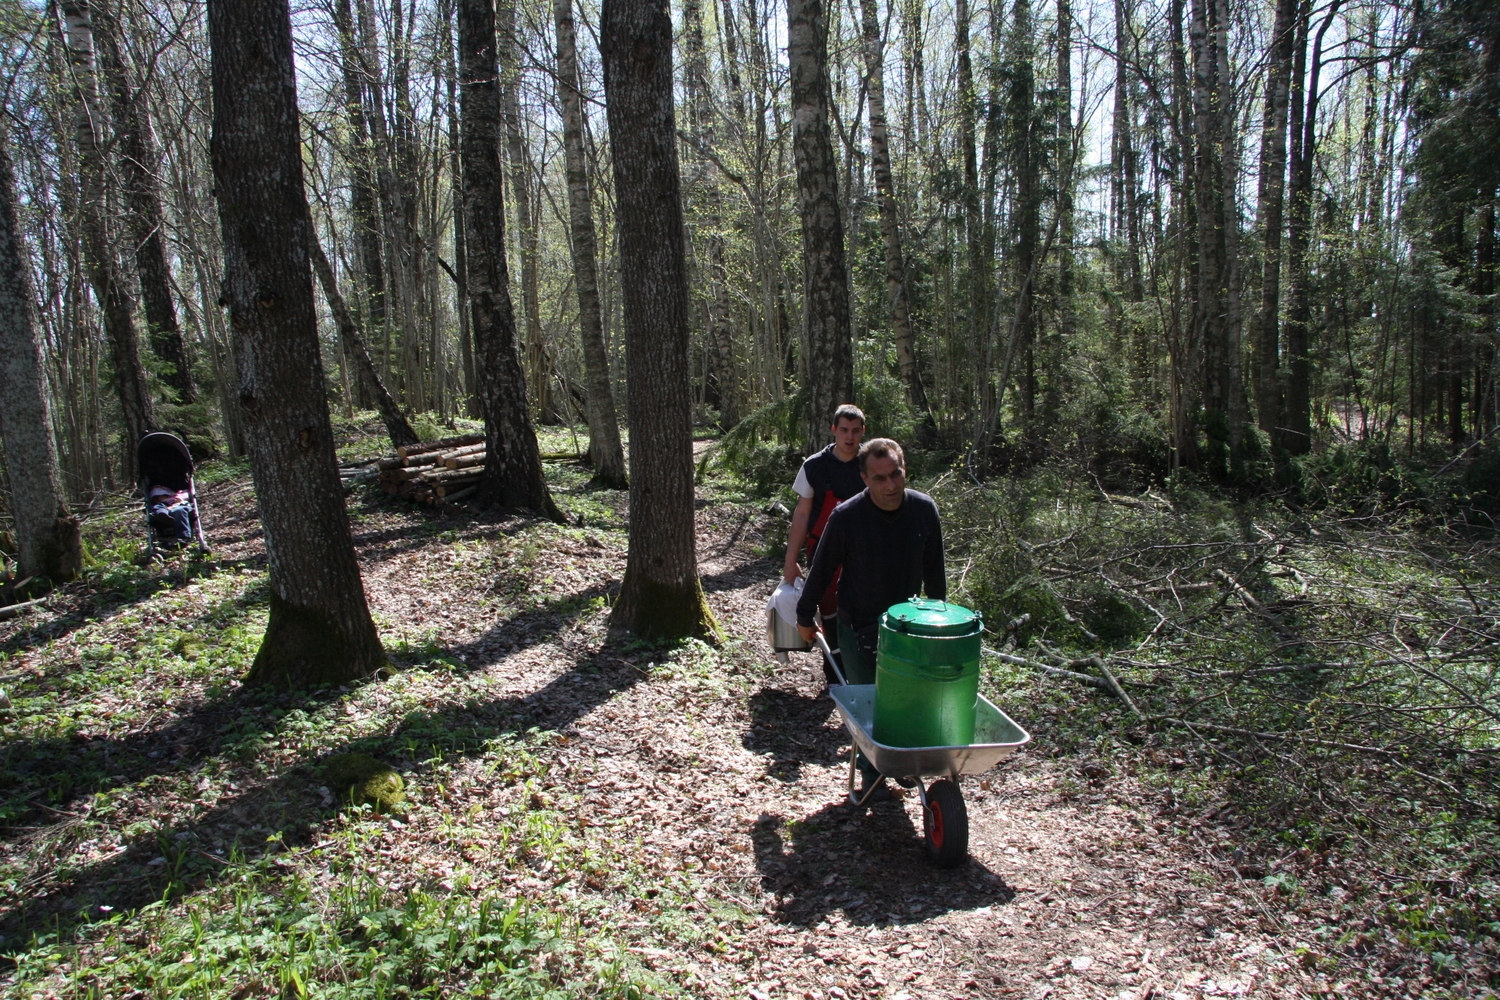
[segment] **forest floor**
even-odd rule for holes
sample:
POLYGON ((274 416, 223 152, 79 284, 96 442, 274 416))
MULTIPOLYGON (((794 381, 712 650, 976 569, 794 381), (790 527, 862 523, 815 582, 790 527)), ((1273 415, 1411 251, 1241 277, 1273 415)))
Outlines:
POLYGON ((1030 745, 991 774, 966 780, 971 860, 948 872, 927 863, 915 795, 861 810, 844 802, 848 742, 812 657, 777 665, 763 639, 765 600, 778 574, 786 511, 709 481, 697 502, 700 573, 728 644, 661 649, 607 633, 607 605, 624 569, 624 493, 588 490, 576 466, 548 465, 568 526, 506 516, 443 516, 384 497, 368 480, 352 485, 350 509, 366 591, 395 666, 389 674, 338 692, 281 696, 238 686, 265 623, 264 547, 249 479, 242 467, 207 483, 201 496, 213 562, 144 569, 130 564, 140 522, 129 502, 89 527, 98 569, 30 616, 0 624, 0 682, 9 694, 0 841, 0 986, 5 996, 581 996, 1165 998, 1441 995, 1447 988, 1375 941, 1353 962, 1328 948, 1326 929, 1362 920, 1338 888, 1313 894, 1238 873, 1236 833, 1220 805, 1186 807, 1169 780, 1192 762, 1152 739, 1062 750, 1051 737, 1077 702, 1108 702, 1097 690, 1064 688, 1040 674, 991 695, 1034 736, 1030 745), (370 752, 406 778, 409 808, 393 817, 338 803, 319 768, 333 752, 370 752))

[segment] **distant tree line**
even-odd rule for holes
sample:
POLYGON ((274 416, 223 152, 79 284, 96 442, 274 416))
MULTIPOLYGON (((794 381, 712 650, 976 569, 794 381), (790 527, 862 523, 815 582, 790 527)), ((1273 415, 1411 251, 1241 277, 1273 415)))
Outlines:
MULTIPOLYGON (((1406 451, 1468 445, 1496 426, 1494 241, 1498 18, 1485 4, 1209 0, 1034 2, 683 0, 673 8, 675 105, 684 201, 694 419, 728 427, 766 407, 790 408, 809 445, 830 406, 850 396, 920 443, 968 454, 981 472, 1069 449, 1092 461, 1118 453, 1156 470, 1189 466, 1232 479, 1254 465, 1343 439, 1379 439, 1406 451)), ((74 501, 131 480, 131 444, 146 428, 175 427, 232 456, 247 450, 221 293, 222 259, 208 151, 211 116, 206 8, 141 0, 68 0, 40 6, 11 1, 2 8, 9 143, 63 489, 74 501)), ((319 268, 322 349, 335 406, 380 409, 398 439, 418 414, 480 416, 482 332, 473 328, 474 242, 465 214, 458 0, 322 0, 295 12, 300 133, 319 268)), ((621 333, 627 288, 598 53, 597 4, 502 0, 496 11, 497 166, 505 180, 504 239, 530 420, 590 423, 590 455, 608 481, 624 482, 614 422, 629 389, 621 333)))

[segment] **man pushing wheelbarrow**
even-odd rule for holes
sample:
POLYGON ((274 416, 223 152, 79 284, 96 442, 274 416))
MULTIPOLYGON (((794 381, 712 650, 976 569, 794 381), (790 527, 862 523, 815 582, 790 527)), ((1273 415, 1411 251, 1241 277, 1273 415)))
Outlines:
POLYGON ((938 865, 955 866, 967 855, 967 816, 957 781, 961 774, 985 771, 1029 739, 1028 734, 977 693, 982 623, 970 610, 948 604, 941 525, 936 504, 929 495, 906 488, 905 456, 898 442, 879 437, 861 445, 857 458, 865 491, 835 507, 823 530, 796 610, 798 631, 805 642, 817 642, 843 683, 829 688, 853 740, 849 800, 858 806, 892 799, 886 776, 917 789, 922 802, 927 849, 938 865), (820 632, 817 615, 819 600, 837 573, 838 663, 820 632), (854 767, 861 773, 861 788, 853 790, 854 767), (928 775, 941 776, 928 788, 921 779, 928 775))

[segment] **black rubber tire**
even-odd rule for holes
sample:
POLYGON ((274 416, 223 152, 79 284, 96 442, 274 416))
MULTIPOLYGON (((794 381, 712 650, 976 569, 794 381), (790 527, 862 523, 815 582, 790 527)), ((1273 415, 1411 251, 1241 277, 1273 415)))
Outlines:
POLYGON ((931 861, 939 868, 953 868, 963 863, 968 854, 969 827, 966 808, 959 787, 952 780, 944 779, 935 782, 926 790, 927 808, 924 814, 924 830, 925 844, 931 861))

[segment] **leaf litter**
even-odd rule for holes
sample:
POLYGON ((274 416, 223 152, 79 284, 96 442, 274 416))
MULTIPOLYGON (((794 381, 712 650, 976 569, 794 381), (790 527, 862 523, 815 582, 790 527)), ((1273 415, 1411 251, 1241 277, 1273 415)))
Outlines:
MULTIPOLYGON (((45 616, 3 624, 4 681, 17 706, 4 725, 10 750, 0 861, 0 927, 6 948, 81 910, 93 921, 72 924, 76 968, 97 967, 122 940, 150 941, 148 922, 131 931, 128 913, 188 904, 255 862, 300 872, 330 895, 351 857, 386 894, 515 900, 559 916, 571 947, 532 956, 540 975, 581 996, 605 992, 598 969, 626 970, 654 994, 724 997, 1160 997, 1401 995, 1423 984, 1337 961, 1311 932, 1348 912, 1338 899, 1286 893, 1234 870, 1230 828, 1188 814, 1135 772, 1138 761, 1093 762, 1054 757, 1025 700, 1003 706, 1038 735, 1031 747, 983 780, 966 779, 972 859, 952 872, 926 863, 915 796, 857 811, 843 803, 848 744, 811 656, 776 665, 761 635, 785 520, 746 501, 699 502, 700 568, 728 645, 660 649, 608 634, 606 613, 625 563, 624 494, 560 487, 560 500, 587 502, 596 526, 559 526, 506 516, 441 517, 356 490, 350 508, 369 603, 398 669, 353 689, 313 696, 243 692, 237 682, 264 629, 264 550, 249 492, 233 477, 203 491, 214 563, 84 582, 54 594, 45 616), (339 810, 318 771, 318 760, 340 750, 372 751, 407 776, 411 804, 403 818, 339 810)), ((29 969, 31 995, 68 995, 69 962, 29 969)), ((20 987, 19 964, 0 983, 20 987)))

